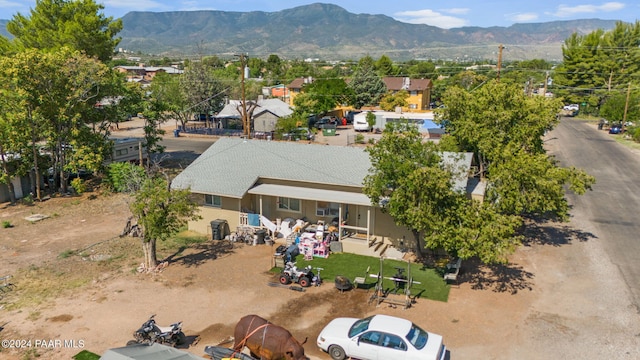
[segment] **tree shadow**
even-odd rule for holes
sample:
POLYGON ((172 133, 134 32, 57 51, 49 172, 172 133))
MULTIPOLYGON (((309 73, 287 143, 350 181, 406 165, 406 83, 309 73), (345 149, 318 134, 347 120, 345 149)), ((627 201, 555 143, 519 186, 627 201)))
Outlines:
MULTIPOLYGON (((490 289, 496 292, 507 292, 514 294, 523 290, 532 290, 532 280, 535 275, 531 272, 524 270, 522 266, 513 263, 507 264, 484 265, 477 259, 464 260, 460 277, 460 282, 468 282, 472 288, 477 290, 490 289)), ((522 245, 528 247, 539 245, 549 245, 557 247, 570 244, 575 241, 583 242, 596 238, 595 235, 552 220, 536 219, 528 220, 522 231, 523 238, 522 245)))
POLYGON ((522 266, 515 264, 483 265, 476 259, 464 260, 460 274, 460 282, 468 282, 473 290, 481 290, 490 289, 495 292, 508 292, 514 295, 523 290, 533 290, 533 285, 532 280, 535 275, 528 271, 524 270, 522 266), (471 271, 466 269, 472 269, 471 271))
POLYGON ((579 229, 572 228, 571 226, 550 220, 545 220, 537 219, 526 225, 522 233, 524 235, 523 246, 544 245, 560 246, 570 244, 574 241, 584 242, 597 237, 593 234, 579 229))
POLYGON ((233 243, 229 241, 213 241, 213 243, 209 242, 203 243, 188 247, 189 248, 182 247, 173 254, 162 260, 162 262, 177 263, 189 267, 197 267, 209 260, 214 260, 224 255, 232 254, 234 249, 233 243), (186 254, 182 255, 183 252, 188 249, 192 250, 186 254))

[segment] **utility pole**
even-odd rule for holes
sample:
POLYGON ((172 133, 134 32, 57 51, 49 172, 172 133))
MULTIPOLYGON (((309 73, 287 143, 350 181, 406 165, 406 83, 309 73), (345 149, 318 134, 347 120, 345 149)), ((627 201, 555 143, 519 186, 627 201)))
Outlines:
POLYGON ((549 77, 549 73, 547 70, 545 77, 543 97, 546 97, 548 86, 549 77))
POLYGON ((499 50, 498 56, 497 71, 497 80, 500 81, 500 77, 502 58, 502 54, 504 47, 501 43, 498 48, 499 50))
POLYGON ((241 116, 244 130, 244 134, 248 140, 251 138, 250 120, 248 117, 246 102, 245 81, 245 69, 247 65, 247 58, 245 54, 240 54, 241 70, 241 92, 242 112, 241 116))
POLYGON ((623 118, 621 126, 621 132, 624 132, 625 128, 625 124, 626 122, 628 109, 630 96, 631 86, 631 82, 629 82, 628 86, 628 90, 626 95, 626 99, 624 111, 623 118))

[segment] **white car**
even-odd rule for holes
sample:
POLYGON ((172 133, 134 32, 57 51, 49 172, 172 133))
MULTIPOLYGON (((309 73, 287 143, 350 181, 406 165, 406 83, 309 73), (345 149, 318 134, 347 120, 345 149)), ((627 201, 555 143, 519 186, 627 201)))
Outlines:
POLYGON ((386 315, 375 315, 364 319, 350 318, 336 318, 326 325, 317 338, 317 345, 335 360, 343 360, 350 357, 365 360, 391 359, 404 360, 444 360, 446 352, 442 336, 424 331, 419 327, 408 320, 386 315))
POLYGON ((579 105, 577 104, 571 104, 569 105, 565 105, 563 108, 563 110, 572 111, 578 111, 579 109, 579 105))

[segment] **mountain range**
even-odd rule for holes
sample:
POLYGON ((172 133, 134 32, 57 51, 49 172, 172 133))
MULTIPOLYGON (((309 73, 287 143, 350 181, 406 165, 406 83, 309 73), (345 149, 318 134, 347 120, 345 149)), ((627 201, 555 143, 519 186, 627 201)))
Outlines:
MULTIPOLYGON (((275 12, 184 11, 170 12, 130 12, 122 17, 123 29, 119 34, 122 39, 119 45, 120 49, 138 53, 172 57, 187 57, 205 55, 229 55, 243 53, 253 56, 265 58, 274 53, 285 59, 297 59, 316 58, 327 60, 358 59, 366 54, 376 58, 386 55, 395 60, 418 59, 477 60, 496 59, 500 44, 504 45, 503 60, 543 59, 551 61, 560 61, 562 57, 561 45, 573 32, 583 35, 600 28, 608 31, 615 26, 616 20, 589 19, 540 23, 515 24, 508 27, 464 27, 447 29, 421 24, 403 23, 385 15, 353 14, 334 4, 316 3, 275 12)), ((5 30, 5 26, 0 21, 0 29, 5 30)))

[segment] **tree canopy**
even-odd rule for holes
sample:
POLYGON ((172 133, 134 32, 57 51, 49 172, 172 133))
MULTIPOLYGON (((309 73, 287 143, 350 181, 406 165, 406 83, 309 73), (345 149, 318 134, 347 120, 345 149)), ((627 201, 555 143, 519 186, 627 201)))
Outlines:
POLYGON ((355 108, 359 109, 367 105, 373 105, 377 104, 382 96, 386 93, 387 89, 385 84, 375 71, 375 67, 373 59, 368 56, 361 58, 348 85, 354 95, 352 104, 355 108))
POLYGON ((451 156, 455 158, 455 154, 444 154, 434 142, 425 142, 415 126, 406 122, 388 123, 381 138, 375 145, 366 149, 370 155, 372 167, 364 182, 363 192, 371 198, 373 204, 377 204, 399 224, 407 227, 414 235, 414 253, 424 256, 426 249, 444 249, 452 255, 467 258, 476 256, 486 263, 503 262, 521 240, 514 232, 522 224, 518 217, 500 214, 490 203, 482 204, 468 198, 465 192, 453 187, 455 177, 466 176, 466 171, 459 169, 442 160, 442 156, 451 156))
POLYGON ((13 41, 17 48, 31 48, 51 50, 67 47, 83 52, 87 57, 95 57, 103 62, 110 59, 120 39, 116 37, 123 27, 121 19, 115 20, 111 17, 105 17, 101 12, 105 7, 92 0, 38 0, 28 16, 18 13, 7 23, 7 29, 14 37, 13 41))
POLYGON ((459 88, 452 88, 446 92, 443 98, 446 105, 436 116, 436 121, 442 122, 446 120, 448 134, 442 142, 442 146, 453 150, 473 152, 475 160, 479 167, 479 176, 486 179, 488 183, 486 200, 496 205, 501 213, 521 216, 528 215, 550 216, 566 219, 568 212, 568 205, 564 195, 564 185, 568 185, 572 191, 581 194, 590 189, 595 179, 577 168, 561 168, 555 160, 547 155, 543 146, 543 135, 557 124, 556 112, 559 106, 558 101, 539 96, 528 97, 517 86, 492 81, 471 93, 459 88))
POLYGON ((294 98, 294 103, 297 111, 312 114, 324 114, 334 109, 339 105, 347 102, 352 95, 351 91, 347 86, 343 79, 335 78, 330 79, 317 79, 310 83, 304 85, 304 92, 294 98))

